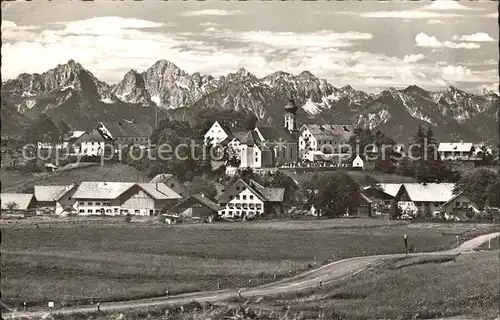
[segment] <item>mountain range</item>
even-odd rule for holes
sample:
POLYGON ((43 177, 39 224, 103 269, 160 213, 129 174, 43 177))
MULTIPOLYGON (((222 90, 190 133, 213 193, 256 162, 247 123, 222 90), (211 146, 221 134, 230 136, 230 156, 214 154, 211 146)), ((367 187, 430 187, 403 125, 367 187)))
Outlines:
POLYGON ((280 71, 259 78, 242 68, 225 76, 217 77, 196 73, 188 74, 169 61, 159 60, 143 73, 131 69, 117 85, 111 85, 101 81, 77 62, 71 60, 42 74, 21 74, 15 79, 2 82, 1 97, 2 138, 20 138, 32 134, 55 135, 54 131, 63 131, 68 127, 74 130, 90 130, 101 120, 114 121, 125 119, 154 124, 156 112, 162 117, 188 121, 203 109, 210 108, 240 111, 255 115, 261 125, 283 125, 283 109, 292 93, 299 108, 298 123, 318 123, 351 124, 384 132, 399 142, 409 142, 415 133, 418 125, 431 126, 438 140, 457 141, 497 141, 499 95, 485 90, 479 94, 468 93, 453 87, 437 92, 431 92, 413 85, 401 90, 389 88, 377 94, 363 92, 348 85, 338 88, 306 71, 296 75, 280 71))

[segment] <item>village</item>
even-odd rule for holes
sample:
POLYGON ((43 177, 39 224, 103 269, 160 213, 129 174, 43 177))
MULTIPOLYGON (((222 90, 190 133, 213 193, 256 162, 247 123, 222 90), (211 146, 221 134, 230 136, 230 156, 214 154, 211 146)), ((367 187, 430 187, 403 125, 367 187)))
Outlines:
MULTIPOLYGON (((352 125, 332 124, 303 124, 300 128, 297 119, 298 108, 292 98, 284 108, 284 127, 257 126, 248 132, 236 130, 216 120, 202 137, 205 145, 216 149, 227 177, 234 177, 229 181, 212 181, 217 192, 212 196, 194 192, 172 172, 159 173, 147 183, 136 181, 83 181, 66 185, 33 185, 33 193, 2 193, 2 215, 15 214, 25 216, 47 215, 108 216, 165 216, 168 223, 174 223, 182 217, 190 219, 211 222, 217 220, 247 220, 267 215, 280 216, 297 208, 297 203, 301 204, 303 214, 313 216, 329 216, 322 208, 316 208, 313 200, 287 203, 291 196, 285 186, 264 186, 251 177, 243 177, 241 172, 249 172, 253 175, 272 175, 279 171, 283 173, 327 173, 341 169, 369 173, 375 170, 376 157, 380 155, 377 145, 366 146, 364 151, 354 151, 349 143, 355 134, 355 129, 352 125)), ((374 216, 388 215, 392 207, 400 213, 394 216, 400 219, 410 219, 419 215, 457 220, 472 218, 485 209, 484 203, 479 207, 462 190, 454 192, 454 183, 445 182, 441 183, 401 183, 378 183, 360 186, 355 204, 344 205, 345 212, 335 212, 336 216, 374 216)), ((70 150, 69 155, 94 159, 103 157, 107 145, 115 146, 114 153, 119 153, 124 147, 154 148, 150 142, 154 128, 146 124, 139 124, 129 121, 114 122, 100 122, 92 132, 74 131, 65 136, 64 142, 53 145, 42 141, 37 144, 37 150, 70 150)), ((437 152, 441 160, 464 163, 471 168, 481 159, 481 152, 492 152, 484 146, 461 142, 440 142, 437 152)), ((45 162, 45 171, 58 172, 57 163, 45 162)), ((391 146, 394 152, 404 153, 404 143, 391 146)), ((339 194, 325 194, 327 198, 335 198, 339 194)))

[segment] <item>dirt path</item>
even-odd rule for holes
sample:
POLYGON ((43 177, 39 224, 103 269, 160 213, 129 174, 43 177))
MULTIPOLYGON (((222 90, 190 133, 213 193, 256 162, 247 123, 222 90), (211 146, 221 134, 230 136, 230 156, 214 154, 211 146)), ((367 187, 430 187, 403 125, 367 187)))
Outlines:
MULTIPOLYGON (((248 297, 255 297, 288 293, 316 287, 320 284, 330 284, 338 282, 348 278, 367 269, 369 265, 374 266, 383 263, 385 259, 402 258, 406 254, 386 254, 388 255, 366 256, 353 258, 337 261, 321 267, 290 278, 253 288, 241 288, 241 294, 243 298, 248 297)), ((100 307, 100 311, 113 311, 134 308, 139 308, 189 303, 193 301, 204 302, 212 302, 225 300, 238 297, 238 288, 218 291, 190 293, 172 296, 167 299, 165 297, 117 302, 102 303, 100 307)), ((455 256, 465 252, 469 252, 489 240, 500 236, 500 232, 497 232, 477 237, 463 243, 458 247, 453 249, 439 252, 421 253, 412 253, 411 256, 446 255, 455 256)), ((96 311, 96 306, 91 305, 54 310, 54 313, 63 314, 70 314, 75 312, 82 313, 96 311)), ((36 312, 15 312, 3 315, 3 317, 12 319, 23 317, 45 317, 49 313, 45 311, 38 311, 36 312)))

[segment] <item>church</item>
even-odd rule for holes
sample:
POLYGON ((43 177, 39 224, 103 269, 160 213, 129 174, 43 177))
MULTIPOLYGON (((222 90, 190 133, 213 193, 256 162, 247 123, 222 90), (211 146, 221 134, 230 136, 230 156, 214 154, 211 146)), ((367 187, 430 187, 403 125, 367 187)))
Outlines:
POLYGON ((240 167, 245 168, 266 168, 294 164, 299 161, 298 150, 298 141, 299 133, 297 121, 297 113, 298 109, 292 96, 285 108, 284 123, 284 127, 258 126, 252 130, 248 131, 242 139, 240 146, 240 167))

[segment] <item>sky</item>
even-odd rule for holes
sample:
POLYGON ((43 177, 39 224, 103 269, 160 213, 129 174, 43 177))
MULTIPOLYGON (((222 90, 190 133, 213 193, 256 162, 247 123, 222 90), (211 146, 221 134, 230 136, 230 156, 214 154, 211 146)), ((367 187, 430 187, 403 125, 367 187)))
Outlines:
POLYGON ((216 77, 236 71, 243 67, 260 78, 279 70, 295 74, 306 70, 338 87, 346 85, 369 92, 378 92, 389 87, 402 88, 413 84, 434 92, 452 86, 472 92, 487 88, 498 92, 498 40, 497 3, 439 0, 434 2, 414 1, 334 1, 322 2, 274 1, 220 2, 168 1, 108 1, 76 2, 35 0, 30 2, 2 2, 2 81, 15 78, 22 73, 41 73, 73 59, 101 80, 111 84, 118 83, 131 68, 143 72, 161 58, 170 61, 186 72, 208 74, 216 77))

